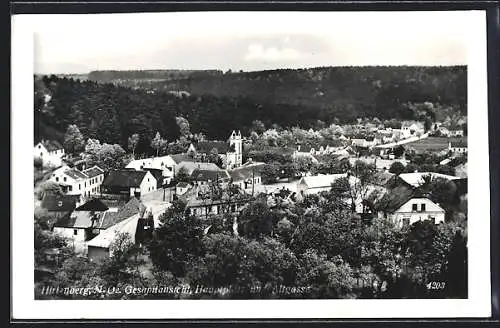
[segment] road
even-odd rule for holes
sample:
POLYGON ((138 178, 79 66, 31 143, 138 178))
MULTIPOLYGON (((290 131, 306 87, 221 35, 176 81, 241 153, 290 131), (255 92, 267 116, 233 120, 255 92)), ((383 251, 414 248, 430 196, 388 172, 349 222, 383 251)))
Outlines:
POLYGON ((171 206, 170 200, 172 199, 173 189, 168 189, 162 190, 164 189, 159 189, 155 191, 141 196, 141 202, 146 206, 147 210, 151 210, 155 224, 156 228, 159 224, 159 216, 164 213, 167 208, 171 206), (165 195, 165 201, 163 200, 165 195))

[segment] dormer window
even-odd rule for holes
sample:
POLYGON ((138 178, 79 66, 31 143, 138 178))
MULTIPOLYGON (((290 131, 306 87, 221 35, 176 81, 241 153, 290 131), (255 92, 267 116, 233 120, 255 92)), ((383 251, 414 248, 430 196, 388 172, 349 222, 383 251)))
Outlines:
POLYGON ((418 204, 412 204, 412 211, 416 212, 418 209, 418 204))

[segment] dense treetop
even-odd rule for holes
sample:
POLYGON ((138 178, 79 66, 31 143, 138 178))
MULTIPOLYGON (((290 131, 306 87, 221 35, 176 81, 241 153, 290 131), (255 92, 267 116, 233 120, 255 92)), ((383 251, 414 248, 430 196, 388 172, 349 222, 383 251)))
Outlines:
POLYGON ((128 148, 128 138, 136 133, 141 137, 135 148, 138 153, 151 152, 151 142, 158 131, 169 142, 179 138, 181 134, 176 118, 180 116, 188 120, 192 133, 202 133, 210 139, 226 140, 232 128, 237 128, 248 134, 255 119, 268 126, 294 127, 310 128, 322 124, 353 122, 357 117, 377 117, 381 119, 421 119, 425 117, 441 119, 454 114, 466 115, 466 67, 456 66, 452 67, 333 67, 297 70, 282 70, 233 73, 214 71, 162 71, 94 72, 88 76, 99 81, 122 81, 116 84, 97 82, 90 79, 83 81, 65 77, 47 76, 35 77, 35 142, 42 138, 61 140, 70 123, 77 125, 85 138, 94 138, 110 144, 118 143, 124 148, 128 148))

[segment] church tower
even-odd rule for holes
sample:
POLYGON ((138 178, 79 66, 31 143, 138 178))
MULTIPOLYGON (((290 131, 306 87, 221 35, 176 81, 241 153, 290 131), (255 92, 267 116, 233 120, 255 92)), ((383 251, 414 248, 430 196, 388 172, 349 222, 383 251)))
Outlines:
POLYGON ((227 154, 227 168, 230 169, 241 166, 242 164, 242 141, 241 132, 233 130, 229 138, 229 144, 230 148, 227 154))

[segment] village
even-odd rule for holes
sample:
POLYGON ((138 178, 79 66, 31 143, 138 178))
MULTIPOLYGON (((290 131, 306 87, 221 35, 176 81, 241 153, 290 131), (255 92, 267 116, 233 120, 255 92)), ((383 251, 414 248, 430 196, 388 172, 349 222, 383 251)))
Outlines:
POLYGON ((437 225, 444 222, 447 215, 445 206, 431 200, 422 186, 434 180, 453 181, 460 199, 467 199, 467 140, 463 129, 453 129, 437 122, 428 127, 417 121, 403 121, 399 129, 369 123, 364 125, 359 119, 358 124, 341 129, 333 134, 334 138, 320 138, 318 130, 303 130, 309 137, 291 141, 287 147, 290 161, 279 166, 264 155, 281 147, 272 140, 273 128, 246 136, 236 129, 230 132, 226 141, 192 141, 183 152, 144 158, 135 158, 122 168, 107 171, 98 165, 88 166, 82 156, 67 156, 67 150, 56 140, 42 140, 34 146, 34 157, 44 178, 35 183, 35 214, 43 212, 45 227, 52 233, 67 239, 75 252, 94 261, 111 256, 110 245, 125 232, 132 242, 140 245, 155 237, 155 231, 163 224, 165 212, 174 204, 182 202, 185 214, 206 220, 205 233, 209 233, 214 216, 232 217, 233 234, 238 235, 238 215, 252 202, 259 198, 271 208, 285 208, 331 191, 337 181, 347 181, 350 187, 343 197, 354 213, 365 222, 377 217, 388 220, 401 228, 427 219, 437 225), (374 206, 380 199, 391 199, 384 207, 374 206), (369 174, 357 170, 361 163, 369 169, 369 174), (217 155, 219 159, 213 161, 213 154, 217 155))

